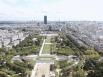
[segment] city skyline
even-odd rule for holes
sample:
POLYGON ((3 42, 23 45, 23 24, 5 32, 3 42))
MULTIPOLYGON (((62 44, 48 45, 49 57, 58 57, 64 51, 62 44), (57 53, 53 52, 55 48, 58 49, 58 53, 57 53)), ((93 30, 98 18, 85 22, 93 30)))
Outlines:
POLYGON ((61 21, 78 20, 86 20, 99 21, 103 21, 103 13, 102 9, 103 5, 103 1, 101 0, 75 0, 77 1, 73 0, 21 0, 23 1, 19 0, 0 0, 0 21, 9 20, 16 20, 14 21, 19 20, 19 21, 24 20, 38 20, 43 21, 43 16, 46 15, 48 16, 48 20, 52 21, 52 20, 56 21, 61 20, 61 21))

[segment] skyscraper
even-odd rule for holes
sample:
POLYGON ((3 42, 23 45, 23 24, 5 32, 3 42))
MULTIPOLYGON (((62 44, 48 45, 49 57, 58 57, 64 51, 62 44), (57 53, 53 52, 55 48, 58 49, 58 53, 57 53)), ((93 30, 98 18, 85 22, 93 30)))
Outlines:
POLYGON ((47 16, 44 16, 44 24, 47 24, 47 16))

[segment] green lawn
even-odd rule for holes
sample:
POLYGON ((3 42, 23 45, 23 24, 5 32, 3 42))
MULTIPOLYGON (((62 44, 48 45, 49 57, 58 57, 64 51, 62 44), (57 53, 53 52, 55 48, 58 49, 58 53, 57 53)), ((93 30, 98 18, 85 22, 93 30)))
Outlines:
MULTIPOLYGON (((51 48, 52 45, 50 44, 44 44, 43 53, 44 54, 50 54, 51 48)), ((51 43, 51 37, 49 36, 47 36, 45 40, 45 43, 51 43)))
POLYGON ((57 54, 66 55, 74 55, 74 51, 70 48, 59 48, 59 49, 57 53, 57 54))
POLYGON ((49 36, 45 39, 45 43, 51 43, 51 37, 49 36))
POLYGON ((49 54, 51 50, 51 44, 45 44, 44 43, 43 54, 49 54))

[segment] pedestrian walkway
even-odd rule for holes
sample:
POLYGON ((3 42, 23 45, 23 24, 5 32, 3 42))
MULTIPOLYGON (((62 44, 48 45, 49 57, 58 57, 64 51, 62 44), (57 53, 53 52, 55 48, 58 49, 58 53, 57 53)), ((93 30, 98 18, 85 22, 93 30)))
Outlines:
POLYGON ((45 41, 45 40, 44 38, 41 49, 40 50, 39 55, 41 55, 44 47, 45 41))
POLYGON ((50 40, 51 40, 51 36, 47 36, 47 39, 44 39, 39 53, 39 56, 38 56, 39 60, 37 60, 36 65, 34 66, 34 69, 32 71, 31 77, 43 77, 44 76, 44 77, 50 77, 50 65, 51 65, 51 63, 54 63, 54 60, 50 58, 50 49, 51 49, 51 45, 52 44, 50 40), (45 58, 42 58, 42 56, 45 56, 46 57, 46 59, 45 58), (44 50, 46 50, 46 52, 48 52, 48 53, 42 53, 45 52, 44 50), (49 53, 49 54, 48 53, 49 53), (49 56, 49 57, 48 57, 49 56))

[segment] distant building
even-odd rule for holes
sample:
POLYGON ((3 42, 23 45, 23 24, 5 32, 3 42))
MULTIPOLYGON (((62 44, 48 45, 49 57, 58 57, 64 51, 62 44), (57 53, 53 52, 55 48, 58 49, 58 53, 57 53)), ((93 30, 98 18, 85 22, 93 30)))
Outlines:
POLYGON ((47 16, 44 16, 44 24, 47 24, 47 16))

